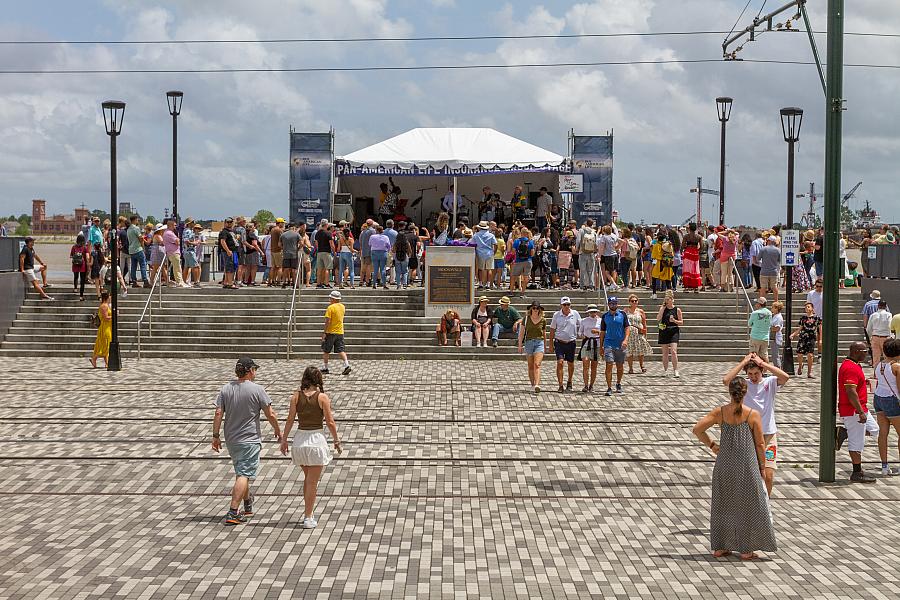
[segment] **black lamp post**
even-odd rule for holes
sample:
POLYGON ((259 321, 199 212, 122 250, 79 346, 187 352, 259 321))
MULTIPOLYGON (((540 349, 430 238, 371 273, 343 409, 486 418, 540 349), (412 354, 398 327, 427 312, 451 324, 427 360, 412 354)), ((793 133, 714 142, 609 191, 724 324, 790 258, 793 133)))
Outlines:
POLYGON ((175 90, 166 93, 169 112, 173 119, 173 135, 172 140, 173 146, 172 161, 172 217, 176 219, 176 225, 180 219, 177 206, 177 118, 180 113, 183 99, 183 92, 175 90))
POLYGON ((725 152, 726 142, 726 125, 730 118, 732 107, 733 99, 729 97, 720 97, 716 99, 719 120, 721 124, 720 166, 719 206, 719 225, 725 226, 725 205, 726 173, 726 156, 725 152))
MULTIPOLYGON (((787 229, 794 230, 793 202, 794 198, 795 143, 799 142, 799 135, 802 123, 803 110, 795 107, 788 107, 780 110, 784 140, 788 143, 787 209, 787 229)), ((792 284, 793 266, 789 266, 785 277, 786 283, 786 295, 785 342, 783 352, 782 369, 790 375, 795 375, 793 351, 790 340, 792 316, 792 284)))
POLYGON ((110 241, 111 253, 111 280, 110 289, 112 300, 112 336, 107 363, 108 371, 121 371, 121 360, 118 336, 118 314, 117 310, 118 284, 118 249, 116 244, 117 200, 116 139, 120 135, 125 111, 125 102, 119 101, 104 101, 102 106, 105 128, 110 138, 111 194, 110 220, 113 225, 112 232, 114 238, 110 241))

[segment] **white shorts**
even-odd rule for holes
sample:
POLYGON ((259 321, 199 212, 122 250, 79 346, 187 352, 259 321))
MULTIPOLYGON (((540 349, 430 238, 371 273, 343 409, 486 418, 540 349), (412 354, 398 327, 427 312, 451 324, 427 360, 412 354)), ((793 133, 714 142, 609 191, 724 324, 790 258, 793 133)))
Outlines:
POLYGON ((867 412, 867 419, 865 423, 860 423, 857 415, 842 417, 848 435, 847 442, 848 450, 852 452, 860 452, 864 451, 866 433, 872 436, 877 436, 879 432, 879 427, 875 418, 871 412, 867 412))
POLYGON ((32 269, 27 269, 23 271, 23 274, 29 283, 38 279, 38 274, 45 269, 45 265, 37 265, 32 269))

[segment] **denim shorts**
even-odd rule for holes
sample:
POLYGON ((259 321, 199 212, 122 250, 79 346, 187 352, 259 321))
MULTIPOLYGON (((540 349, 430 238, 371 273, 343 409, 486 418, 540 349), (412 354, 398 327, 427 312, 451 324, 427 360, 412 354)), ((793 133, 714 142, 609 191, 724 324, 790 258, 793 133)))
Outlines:
POLYGON ((604 346, 603 350, 604 354, 604 361, 607 363, 623 364, 625 361, 626 355, 625 351, 620 348, 613 348, 604 346))
POLYGON ((504 258, 499 258, 501 259, 494 259, 494 269, 504 269, 505 265, 506 264, 504 258))
POLYGON ((235 443, 233 444, 226 444, 233 463, 235 474, 240 477, 255 478, 258 472, 261 447, 261 443, 235 443))
POLYGON ((525 341, 524 346, 524 352, 526 356, 530 356, 539 353, 543 354, 545 350, 544 339, 531 339, 525 341))
POLYGON ((897 397, 893 396, 886 397, 875 395, 874 398, 875 413, 884 413, 887 418, 895 418, 900 417, 900 401, 897 397))

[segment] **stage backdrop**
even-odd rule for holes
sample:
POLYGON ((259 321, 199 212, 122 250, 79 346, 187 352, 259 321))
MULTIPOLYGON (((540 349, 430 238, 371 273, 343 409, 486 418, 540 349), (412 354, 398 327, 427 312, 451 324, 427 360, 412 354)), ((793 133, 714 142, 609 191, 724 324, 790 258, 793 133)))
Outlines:
POLYGON ((604 136, 573 136, 573 172, 584 174, 584 191, 573 195, 572 216, 580 225, 586 218, 591 218, 603 225, 611 222, 612 212, 613 135, 604 136))
POLYGON ((304 222, 314 226, 321 218, 331 218, 331 198, 333 150, 333 132, 321 133, 302 133, 290 131, 290 186, 289 207, 290 221, 298 223, 304 222))

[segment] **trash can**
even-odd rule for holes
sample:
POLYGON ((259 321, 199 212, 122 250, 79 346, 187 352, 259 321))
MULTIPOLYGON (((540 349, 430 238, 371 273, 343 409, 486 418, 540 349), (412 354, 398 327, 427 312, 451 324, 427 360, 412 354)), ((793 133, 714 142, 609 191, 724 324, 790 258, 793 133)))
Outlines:
POLYGON ((209 256, 205 256, 201 264, 200 282, 210 282, 211 278, 211 260, 209 256))

